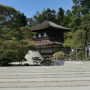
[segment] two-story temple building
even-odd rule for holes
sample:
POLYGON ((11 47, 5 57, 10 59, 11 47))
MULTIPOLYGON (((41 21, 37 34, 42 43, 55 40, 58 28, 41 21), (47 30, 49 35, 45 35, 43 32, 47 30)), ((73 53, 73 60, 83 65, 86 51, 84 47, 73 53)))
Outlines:
POLYGON ((56 52, 60 51, 64 51, 63 52, 68 54, 70 50, 69 47, 63 47, 64 39, 64 32, 70 31, 70 29, 68 28, 63 27, 54 23, 50 21, 46 21, 42 23, 35 26, 31 28, 32 31, 37 33, 33 38, 34 42, 38 45, 38 50, 41 54, 42 55, 51 55, 56 52))

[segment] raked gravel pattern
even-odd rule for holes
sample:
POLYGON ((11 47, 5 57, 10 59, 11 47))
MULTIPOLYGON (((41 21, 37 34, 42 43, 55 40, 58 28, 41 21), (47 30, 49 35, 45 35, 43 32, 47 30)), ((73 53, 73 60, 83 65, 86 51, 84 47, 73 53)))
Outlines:
MULTIPOLYGON (((16 88, 16 89, 19 88, 18 90, 22 88, 25 89, 23 88, 27 88, 33 88, 33 89, 34 90, 34 88, 63 88, 68 87, 68 88, 73 87, 79 87, 77 88, 83 87, 81 88, 86 87, 90 87, 90 63, 89 61, 87 62, 83 62, 83 64, 71 65, 55 66, 23 66, 7 67, 0 67, 0 90, 6 90, 4 89, 10 90, 14 90, 16 88), (14 89, 12 89, 13 87, 14 89)), ((90 88, 88 89, 86 90, 90 90, 90 88)), ((45 89, 41 89, 43 90, 45 89)))

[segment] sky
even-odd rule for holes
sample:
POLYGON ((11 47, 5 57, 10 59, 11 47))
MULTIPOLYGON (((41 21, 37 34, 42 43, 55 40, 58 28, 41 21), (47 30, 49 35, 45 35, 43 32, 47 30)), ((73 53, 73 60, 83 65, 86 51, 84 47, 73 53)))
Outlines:
POLYGON ((34 17, 32 16, 36 14, 36 11, 39 11, 40 13, 45 9, 50 8, 52 11, 54 9, 57 13, 58 11, 58 10, 61 6, 64 10, 65 12, 67 9, 72 10, 71 8, 73 5, 73 4, 72 0, 0 0, 0 4, 7 6, 10 6, 14 8, 22 13, 24 13, 24 15, 28 18, 34 17))

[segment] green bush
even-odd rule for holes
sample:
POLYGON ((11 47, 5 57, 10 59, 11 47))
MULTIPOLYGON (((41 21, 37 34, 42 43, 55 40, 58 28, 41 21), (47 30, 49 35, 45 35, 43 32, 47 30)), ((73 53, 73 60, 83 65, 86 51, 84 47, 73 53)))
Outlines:
POLYGON ((88 55, 88 60, 90 60, 90 55, 88 55))
POLYGON ((81 59, 81 61, 84 57, 85 59, 85 52, 83 50, 79 50, 81 51, 78 51, 76 55, 78 59, 81 59))
POLYGON ((8 58, 4 58, 0 60, 0 65, 4 66, 8 66, 8 62, 9 63, 12 61, 8 58))
POLYGON ((42 60, 40 64, 48 66, 54 62, 51 60, 43 60, 43 62, 42 60))
POLYGON ((58 59, 63 59, 65 54, 63 53, 65 52, 60 51, 55 53, 54 52, 53 57, 57 59, 60 58, 58 59))

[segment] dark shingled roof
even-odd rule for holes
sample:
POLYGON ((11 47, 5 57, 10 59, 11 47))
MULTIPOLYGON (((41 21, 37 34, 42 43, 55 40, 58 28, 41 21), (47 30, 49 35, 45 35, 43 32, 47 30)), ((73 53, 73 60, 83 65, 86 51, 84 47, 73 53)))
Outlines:
POLYGON ((39 46, 49 45, 54 44, 64 44, 62 43, 49 41, 44 41, 40 42, 42 41, 33 42, 39 46))
POLYGON ((51 26, 52 27, 62 29, 67 30, 71 30, 68 28, 66 28, 56 24, 50 21, 44 21, 46 22, 42 22, 42 23, 30 28, 32 30, 37 30, 46 28, 51 26))

